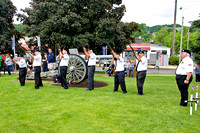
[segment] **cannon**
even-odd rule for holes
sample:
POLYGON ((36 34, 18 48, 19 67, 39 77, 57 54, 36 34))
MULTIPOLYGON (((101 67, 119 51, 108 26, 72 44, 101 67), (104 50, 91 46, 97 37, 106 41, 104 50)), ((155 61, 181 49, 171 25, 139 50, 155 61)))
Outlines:
MULTIPOLYGON (((68 70, 66 78, 68 83, 71 84, 76 84, 80 83, 86 79, 87 79, 87 74, 88 70, 87 68, 87 64, 83 58, 79 55, 78 56, 78 52, 77 48, 76 50, 72 49, 74 50, 68 50, 73 54, 69 54, 69 59, 68 70)), ((54 78, 59 78, 59 74, 60 72, 58 63, 56 63, 58 70, 51 71, 45 72, 41 72, 41 77, 42 79, 49 78, 47 77, 53 78, 54 82, 60 82, 55 80, 58 80, 54 78)), ((34 74, 27 74, 27 79, 34 79, 34 74)))

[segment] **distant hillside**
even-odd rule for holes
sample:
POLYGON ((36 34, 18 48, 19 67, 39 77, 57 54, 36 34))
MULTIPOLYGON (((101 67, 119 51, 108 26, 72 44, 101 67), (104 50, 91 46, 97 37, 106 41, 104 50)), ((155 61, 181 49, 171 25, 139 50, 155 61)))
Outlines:
POLYGON ((14 24, 15 28, 20 32, 21 32, 24 26, 23 24, 14 24))
MULTIPOLYGON (((164 25, 156 25, 151 27, 147 26, 146 27, 147 31, 154 32, 155 32, 159 31, 162 27, 166 27, 173 28, 173 24, 170 25, 166 24, 164 25)), ((176 27, 181 27, 181 25, 180 24, 176 24, 176 27)))

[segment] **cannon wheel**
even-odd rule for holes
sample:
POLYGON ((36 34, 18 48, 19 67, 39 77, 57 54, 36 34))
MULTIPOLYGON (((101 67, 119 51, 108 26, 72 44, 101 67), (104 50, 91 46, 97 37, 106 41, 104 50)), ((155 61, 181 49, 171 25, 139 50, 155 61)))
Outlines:
POLYGON ((81 56, 74 54, 70 54, 69 57, 68 71, 67 74, 67 81, 69 84, 74 83, 80 83, 85 79, 87 78, 87 65, 85 61, 81 56))

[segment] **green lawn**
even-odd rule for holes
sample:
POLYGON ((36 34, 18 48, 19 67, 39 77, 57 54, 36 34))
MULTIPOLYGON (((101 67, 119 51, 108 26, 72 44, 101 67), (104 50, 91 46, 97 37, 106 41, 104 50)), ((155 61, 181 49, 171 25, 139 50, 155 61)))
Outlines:
MULTIPOLYGON (((32 132, 79 133, 94 133, 98 132, 105 133, 113 133, 154 132, 152 133, 162 132, 195 133, 200 132, 199 119, 200 121, 200 103, 198 111, 194 111, 191 117, 189 113, 189 107, 179 107, 180 94, 176 85, 175 78, 174 76, 148 76, 145 81, 144 92, 145 95, 141 96, 136 95, 137 91, 135 78, 126 78, 127 94, 122 93, 121 89, 117 92, 113 92, 114 80, 112 77, 95 76, 95 80, 107 82, 110 85, 100 88, 95 88, 95 90, 90 92, 86 91, 86 88, 69 88, 67 91, 58 86, 53 86, 49 84, 44 84, 44 87, 37 90, 34 89, 34 83, 27 82, 25 87, 20 87, 19 82, 13 81, 18 76, 14 74, 12 76, 6 75, 2 75, 0 78, 0 132, 4 133, 7 132, 32 132)), ((192 83, 196 87, 196 83, 192 82, 190 86, 190 91, 192 83)))

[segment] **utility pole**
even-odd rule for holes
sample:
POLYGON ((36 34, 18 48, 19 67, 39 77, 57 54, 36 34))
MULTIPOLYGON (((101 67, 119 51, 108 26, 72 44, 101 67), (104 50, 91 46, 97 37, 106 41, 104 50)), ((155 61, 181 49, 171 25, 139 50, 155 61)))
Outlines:
MULTIPOLYGON (((188 29, 188 36, 187 45, 187 49, 189 49, 189 38, 190 26, 188 29)), ((189 21, 190 24, 192 24, 192 21, 189 21)))
POLYGON ((187 45, 187 49, 189 49, 189 31, 190 29, 188 27, 188 36, 187 45))
POLYGON ((174 50, 175 38, 176 24, 176 19, 177 5, 177 0, 175 0, 175 4, 174 17, 174 21, 173 34, 173 38, 172 47, 172 51, 171 55, 173 56, 174 54, 174 50))

